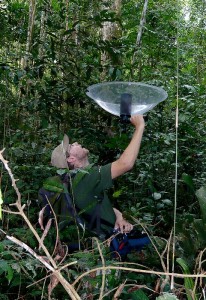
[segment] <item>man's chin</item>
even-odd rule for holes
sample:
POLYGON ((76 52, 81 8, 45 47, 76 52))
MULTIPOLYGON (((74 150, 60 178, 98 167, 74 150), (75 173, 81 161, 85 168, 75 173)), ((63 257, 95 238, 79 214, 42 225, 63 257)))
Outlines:
POLYGON ((74 165, 70 163, 68 163, 68 166, 70 170, 73 170, 74 169, 74 165))

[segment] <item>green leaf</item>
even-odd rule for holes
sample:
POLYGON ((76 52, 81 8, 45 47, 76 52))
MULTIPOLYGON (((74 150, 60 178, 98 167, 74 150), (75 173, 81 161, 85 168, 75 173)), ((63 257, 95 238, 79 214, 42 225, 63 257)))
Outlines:
POLYGON ((13 275, 13 271, 11 267, 7 262, 8 261, 2 260, 0 260, 0 273, 1 275, 4 271, 6 273, 6 277, 10 283, 11 279, 12 281, 13 275))
POLYGON ((32 258, 31 260, 27 260, 25 264, 24 265, 27 269, 33 273, 33 277, 35 277, 37 275, 36 270, 36 265, 34 260, 32 258))
POLYGON ((168 293, 166 293, 156 298, 156 300, 178 300, 178 299, 175 295, 168 293))
POLYGON ((153 193, 153 197, 156 201, 157 200, 161 199, 161 194, 156 192, 155 192, 153 193))
POLYGON ((58 192, 60 193, 64 191, 63 186, 63 185, 60 178, 58 177, 60 176, 53 176, 55 177, 51 177, 47 179, 46 180, 43 185, 43 187, 47 190, 54 192, 58 192))
POLYGON ((11 267, 8 265, 7 273, 6 278, 8 279, 9 283, 10 283, 13 277, 14 273, 11 267))
POLYGON ((119 190, 115 192, 114 191, 113 196, 114 198, 118 198, 122 193, 122 190, 119 190))
POLYGON ((138 290, 134 292, 131 293, 131 299, 138 300, 149 300, 149 299, 145 293, 140 289, 141 290, 138 290))
POLYGON ((194 185, 192 176, 189 175, 185 173, 182 174, 182 179, 187 186, 193 191, 194 191, 194 185))
POLYGON ((189 85, 186 84, 182 86, 184 87, 190 91, 191 92, 195 93, 196 91, 196 87, 189 85))
POLYGON ((204 223, 206 223, 206 186, 201 187, 199 190, 196 191, 196 195, 198 199, 199 203, 202 216, 204 223))
MULTIPOLYGON (((204 246, 202 247, 205 247, 206 241, 206 234, 205 236, 206 229, 206 225, 203 221, 202 219, 194 219, 193 223, 194 229, 196 233, 198 239, 204 246)), ((199 246, 197 245, 196 245, 197 247, 199 246)))
POLYGON ((0 260, 0 274, 2 274, 2 273, 7 271, 8 265, 6 261, 4 260, 0 260))
POLYGON ((62 175, 68 172, 68 169, 58 169, 57 172, 58 175, 62 175))
MULTIPOLYGON (((192 291, 194 287, 194 280, 191 278, 189 278, 185 277, 184 280, 184 285, 185 287, 188 300, 197 300, 199 299, 195 296, 197 295, 192 295, 192 291)), ((176 260, 181 267, 183 271, 183 274, 191 274, 190 270, 187 264, 184 259, 180 258, 176 258, 178 259, 176 260)))
POLYGON ((11 266, 13 270, 14 270, 18 273, 22 272, 21 271, 21 268, 19 264, 17 263, 13 263, 11 266))
POLYGON ((172 206, 172 201, 168 199, 163 199, 162 202, 167 205, 170 206, 172 206))

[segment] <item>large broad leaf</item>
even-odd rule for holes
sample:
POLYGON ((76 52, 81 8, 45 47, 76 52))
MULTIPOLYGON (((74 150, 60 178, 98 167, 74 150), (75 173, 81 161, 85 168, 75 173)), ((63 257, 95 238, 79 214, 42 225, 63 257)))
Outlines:
POLYGON ((64 191, 63 185, 59 176, 52 176, 54 177, 47 178, 43 184, 43 186, 46 190, 54 192, 58 192, 60 193, 64 191))
POLYGON ((202 218, 205 224, 206 222, 206 186, 201 187, 198 191, 197 189, 196 195, 198 199, 199 203, 202 216, 202 218))
MULTIPOLYGON (((194 288, 195 284, 194 286, 194 280, 191 278, 189 278, 185 277, 184 280, 184 284, 187 296, 187 299, 190 300, 198 300, 198 299, 195 294, 192 294, 192 292, 194 288)), ((186 262, 181 258, 177 258, 176 262, 177 261, 178 262, 182 269, 184 274, 191 274, 190 270, 186 262)))
POLYGON ((6 260, 2 260, 1 258, 0 263, 0 274, 4 273, 5 272, 7 280, 8 278, 9 284, 12 279, 13 278, 13 274, 14 274, 12 269, 11 267, 6 260))
MULTIPOLYGON (((206 234, 205 236, 206 228, 206 223, 201 219, 194 219, 193 224, 197 238, 200 243, 204 245, 202 246, 205 247, 206 243, 206 234)), ((196 248, 201 247, 200 245, 196 244, 196 248)))

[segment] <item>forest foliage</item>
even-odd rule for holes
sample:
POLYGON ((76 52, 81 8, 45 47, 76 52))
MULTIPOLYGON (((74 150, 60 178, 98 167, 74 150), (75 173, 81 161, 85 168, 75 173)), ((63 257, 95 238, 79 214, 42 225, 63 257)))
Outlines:
MULTIPOLYGON (((90 150, 92 161, 99 164, 110 162, 117 158, 124 149, 131 137, 133 130, 132 126, 127 126, 127 133, 122 133, 118 118, 105 112, 91 101, 86 95, 87 87, 93 84, 105 81, 129 81, 142 82, 165 88, 169 97, 146 115, 146 126, 139 157, 133 170, 115 181, 111 195, 113 203, 123 211, 126 218, 144 226, 148 231, 154 244, 145 251, 144 259, 136 255, 130 256, 130 262, 141 264, 147 269, 153 270, 154 274, 146 274, 111 270, 107 275, 104 299, 179 299, 200 299, 205 287, 205 279, 192 278, 176 279, 175 289, 171 288, 171 277, 157 275, 155 272, 171 272, 173 266, 172 255, 172 245, 175 241, 175 272, 185 274, 190 272, 203 273, 205 268, 205 245, 206 159, 205 150, 206 146, 205 115, 206 95, 205 91, 206 79, 206 25, 205 21, 206 3, 201 0, 142 1, 34 0, 1 0, 0 5, 0 129, 0 150, 5 149, 3 153, 16 179, 27 217, 39 233, 37 193, 44 179, 51 175, 54 171, 50 164, 51 151, 62 141, 63 133, 67 133, 72 141, 78 141, 90 150), (111 29, 110 35, 105 38, 105 25, 111 29), (173 240, 174 219, 176 228, 173 240), (143 8, 146 8, 144 21, 143 8)), ((0 266, 1 281, 0 288, 0 299, 47 299, 48 294, 47 287, 49 282, 36 282, 46 276, 46 269, 23 249, 5 238, 5 234, 19 238, 33 249, 38 249, 38 244, 25 223, 18 215, 4 213, 1 223, 0 266), (27 288, 34 280, 37 284, 27 288)), ((64 276, 71 283, 83 272, 102 265, 96 241, 96 248, 86 254, 81 252, 67 257, 66 262, 78 261, 77 265, 66 269, 64 276)), ((102 276, 84 276, 77 289, 81 299, 101 299, 101 287, 102 276)), ((7 211, 14 209, 9 205, 15 202, 17 197, 6 169, 2 163, 0 184, 3 202, 2 208, 7 211)), ((64 289, 59 284, 52 292, 52 299, 67 299, 64 289)), ((107 247, 102 246, 101 250, 105 258, 107 266, 113 263, 107 253, 107 247)), ((49 250, 53 245, 46 241, 49 250)))

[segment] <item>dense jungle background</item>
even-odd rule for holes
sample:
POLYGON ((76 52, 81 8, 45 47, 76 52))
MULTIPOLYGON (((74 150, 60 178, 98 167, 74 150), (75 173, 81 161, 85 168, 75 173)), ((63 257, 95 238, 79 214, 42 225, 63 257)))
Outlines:
MULTIPOLYGON (((206 218, 206 135, 205 122, 206 91, 206 0, 160 0, 156 1, 94 0, 0 0, 0 150, 6 162, 1 163, 1 191, 0 204, 2 208, 0 255, 0 299, 160 299, 205 299, 205 277, 182 277, 178 274, 205 274, 206 218), (23 216, 23 211, 38 235, 42 235, 38 220, 38 191, 45 179, 56 171, 50 166, 51 151, 62 141, 64 133, 68 134, 72 142, 78 141, 91 151, 91 162, 102 164, 115 160, 122 152, 132 136, 133 128, 128 124, 126 133, 121 132, 119 118, 104 111, 86 96, 87 86, 104 81, 127 81, 142 82, 160 87, 167 91, 168 98, 146 114, 146 126, 139 156, 134 169, 114 182, 114 188, 110 193, 114 205, 123 211, 126 218, 149 233, 152 243, 141 253, 132 253, 124 263, 112 260, 106 245, 94 239, 92 247, 74 254, 64 254, 56 269, 71 263, 59 272, 57 278, 46 265, 46 261, 55 268, 55 262, 42 250, 38 250, 38 242, 30 226, 23 216), (13 237, 26 244, 34 252, 28 251, 22 244, 14 243, 13 237), (98 273, 95 268, 113 266, 98 273), (43 264, 38 257, 46 257, 43 264), (8 165, 14 177, 9 175, 8 165), (22 194, 20 200, 17 190, 22 194), (178 275, 173 277, 171 271, 178 275)), ((51 227, 44 243, 52 257, 55 241, 50 238, 52 231, 51 227)), ((67 228, 67 235, 72 237, 76 228, 67 228)))

